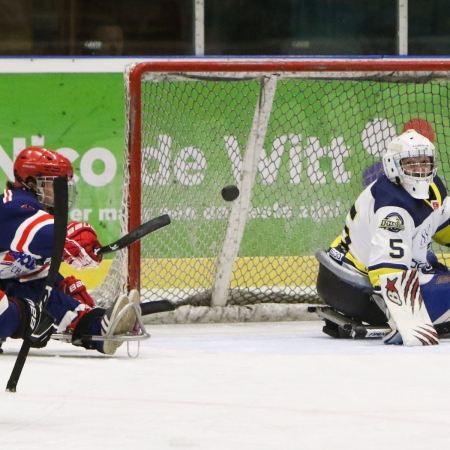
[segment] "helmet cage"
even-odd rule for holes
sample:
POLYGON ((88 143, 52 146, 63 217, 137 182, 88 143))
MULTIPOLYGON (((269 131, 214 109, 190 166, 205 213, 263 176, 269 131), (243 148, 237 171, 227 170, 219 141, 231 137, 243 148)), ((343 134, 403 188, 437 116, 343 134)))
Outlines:
POLYGON ((392 181, 398 180, 409 193, 415 198, 428 198, 428 190, 431 183, 432 183, 437 171, 437 156, 434 147, 426 146, 420 148, 410 149, 395 153, 387 153, 383 158, 385 172, 388 178, 392 181), (405 158, 419 158, 425 156, 430 158, 430 169, 427 173, 420 170, 423 164, 419 162, 404 164, 405 158))
MULTIPOLYGON (((47 210, 54 207, 54 199, 53 182, 56 177, 54 176, 39 176, 38 174, 36 181, 36 195, 39 202, 46 207, 47 210)), ((74 206, 76 198, 77 191, 76 190, 76 184, 71 176, 68 180, 68 208, 69 210, 74 206)))
POLYGON ((419 179, 425 180, 431 183, 437 171, 437 158, 434 150, 428 148, 423 150, 407 150, 393 155, 393 159, 398 169, 400 176, 405 180, 413 181, 419 179), (424 163, 419 162, 409 163, 405 164, 404 160, 408 158, 420 158, 423 157, 430 157, 430 170, 426 172, 421 171, 420 168, 424 163))

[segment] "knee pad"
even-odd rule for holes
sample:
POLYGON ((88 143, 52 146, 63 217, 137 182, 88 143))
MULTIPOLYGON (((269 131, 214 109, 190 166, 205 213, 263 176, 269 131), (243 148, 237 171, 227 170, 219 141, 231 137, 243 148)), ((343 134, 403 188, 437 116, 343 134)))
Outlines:
POLYGON ((90 329, 92 324, 96 321, 100 322, 105 312, 105 308, 95 308, 90 311, 81 317, 76 326, 73 332, 72 339, 72 343, 73 345, 95 350, 97 349, 97 343, 91 340, 82 338, 86 335, 92 334, 90 329))
POLYGON ((359 286, 342 279, 326 266, 320 263, 317 281, 317 288, 318 294, 322 301, 329 306, 347 316, 355 320, 368 323, 371 325, 383 325, 387 323, 387 318, 375 302, 372 301, 370 289, 359 286))

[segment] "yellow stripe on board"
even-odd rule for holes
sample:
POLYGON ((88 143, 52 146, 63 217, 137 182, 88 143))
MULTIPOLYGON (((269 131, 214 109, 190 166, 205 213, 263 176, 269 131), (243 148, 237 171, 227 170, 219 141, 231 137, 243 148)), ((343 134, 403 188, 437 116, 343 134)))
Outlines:
MULTIPOLYGON (((243 286, 300 286, 308 286, 315 285, 315 278, 317 273, 318 263, 314 256, 288 257, 244 257, 238 258, 233 268, 233 274, 230 287, 243 286)), ((148 289, 161 288, 211 288, 215 271, 215 258, 171 258, 169 259, 149 259, 143 260, 141 265, 142 275, 142 288, 148 289)), ((65 263, 61 264, 60 272, 65 277, 71 275, 83 281, 88 290, 95 289, 103 280, 113 260, 103 260, 98 269, 75 270, 65 263)))
MULTIPOLYGON (((230 287, 289 286, 315 286, 318 267, 318 262, 314 256, 289 256, 285 257, 238 257, 233 269, 233 274, 230 287)), ((161 288, 165 289, 178 288, 182 289, 191 288, 210 288, 213 280, 215 259, 210 258, 173 258, 169 259, 147 259, 142 262, 142 288, 149 289, 161 288)), ((84 282, 88 290, 95 289, 104 279, 113 260, 103 260, 98 269, 76 270, 62 262, 60 271, 63 276, 73 275, 84 282)), ((439 260, 442 264, 450 265, 450 254, 445 254, 439 260)))
POLYGON ((92 290, 96 288, 104 279, 111 265, 113 260, 109 259, 102 261, 99 268, 95 269, 89 269, 77 270, 72 268, 67 264, 63 262, 60 268, 60 273, 65 277, 72 275, 76 278, 82 280, 86 286, 88 290, 92 290))
MULTIPOLYGON (((233 274, 230 287, 289 286, 309 286, 314 285, 318 267, 318 263, 314 256, 292 257, 242 257, 237 259, 233 269, 233 274)), ((191 288, 211 288, 215 271, 215 259, 205 258, 192 258, 190 259, 169 259, 145 260, 142 264, 142 288, 150 289, 161 288, 165 289, 176 288, 182 289, 191 288)))

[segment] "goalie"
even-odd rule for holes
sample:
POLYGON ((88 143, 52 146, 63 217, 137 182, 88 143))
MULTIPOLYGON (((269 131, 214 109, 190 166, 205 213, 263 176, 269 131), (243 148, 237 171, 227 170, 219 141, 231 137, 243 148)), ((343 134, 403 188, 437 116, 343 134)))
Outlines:
POLYGON ((391 141, 383 158, 384 174, 366 188, 360 195, 347 215, 343 232, 331 245, 326 256, 333 263, 327 268, 321 263, 317 283, 317 289, 324 302, 346 317, 374 326, 389 325, 391 330, 383 339, 385 343, 402 344, 409 346, 439 344, 439 338, 434 326, 450 320, 450 273, 429 250, 433 240, 442 245, 450 246, 450 201, 443 183, 437 175, 437 155, 434 145, 425 137, 411 129, 391 141), (343 269, 357 277, 365 276, 372 286, 370 294, 350 285, 350 294, 344 297, 339 294, 342 280, 335 275, 343 269))
MULTIPOLYGON (((59 274, 48 301, 46 310, 41 310, 39 304, 40 295, 44 288, 53 246, 54 223, 53 214, 53 179, 58 176, 67 176, 69 188, 69 208, 74 204, 76 192, 73 177, 73 167, 68 159, 55 151, 36 147, 30 147, 20 152, 14 162, 14 182, 8 181, 4 193, 0 198, 0 339, 9 337, 25 339, 32 347, 45 347, 53 332, 71 333, 73 343, 89 349, 94 349, 111 356, 124 341, 111 339, 102 341, 84 340, 82 336, 108 336, 132 333, 140 312, 132 305, 140 303, 137 291, 132 291, 129 298, 123 294, 110 309, 97 308, 82 282, 72 276, 65 278, 59 274)), ((68 226, 63 259, 74 269, 97 268, 102 258, 94 251, 101 246, 94 230, 88 223, 70 222, 68 226)))

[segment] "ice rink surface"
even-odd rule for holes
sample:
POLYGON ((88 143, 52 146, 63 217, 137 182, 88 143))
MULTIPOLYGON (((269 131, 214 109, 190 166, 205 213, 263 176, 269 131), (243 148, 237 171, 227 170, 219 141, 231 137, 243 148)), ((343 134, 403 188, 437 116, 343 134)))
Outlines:
MULTIPOLYGON (((380 340, 369 341, 335 340, 321 333, 322 322, 304 322, 146 326, 153 337, 141 344, 139 358, 127 357, 126 343, 119 350, 114 358, 53 341, 43 350, 32 350, 24 368, 16 394, 1 392, 0 450, 45 450, 182 449, 235 450, 334 449, 373 449, 392 448, 398 450, 446 448, 450 443, 450 340, 442 340, 440 346, 415 348, 383 345, 380 340)), ((21 341, 8 340, 0 357, 2 382, 6 387, 21 341)))

